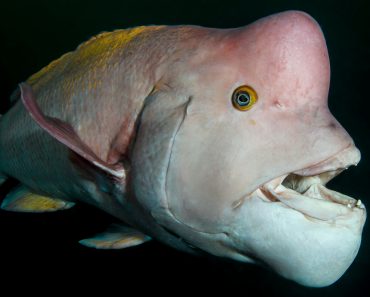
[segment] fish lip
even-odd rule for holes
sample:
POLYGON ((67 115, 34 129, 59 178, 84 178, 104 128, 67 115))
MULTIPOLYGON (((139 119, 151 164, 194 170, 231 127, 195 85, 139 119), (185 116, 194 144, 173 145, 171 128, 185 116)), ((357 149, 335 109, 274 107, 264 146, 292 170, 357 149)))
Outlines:
POLYGON ((353 143, 351 143, 347 146, 341 150, 337 153, 319 162, 309 166, 302 169, 297 170, 291 173, 303 176, 308 176, 317 175, 325 172, 332 171, 348 169, 351 166, 357 166, 361 158, 361 154, 359 150, 355 147, 353 143))
POLYGON ((267 182, 262 185, 252 194, 267 202, 280 202, 286 206, 302 213, 307 217, 326 221, 331 220, 348 215, 353 209, 366 211, 362 202, 351 197, 338 192, 333 191, 325 187, 326 183, 351 166, 356 166, 360 160, 360 152, 352 143, 342 150, 328 158, 308 167, 288 173, 286 173, 267 182), (294 179, 296 179, 296 184, 294 184, 294 179))

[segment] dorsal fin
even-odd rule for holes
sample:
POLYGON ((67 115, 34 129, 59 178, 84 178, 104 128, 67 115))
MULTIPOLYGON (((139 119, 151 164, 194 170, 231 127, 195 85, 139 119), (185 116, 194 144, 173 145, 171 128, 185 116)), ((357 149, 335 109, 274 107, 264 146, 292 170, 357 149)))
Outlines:
POLYGON ((127 29, 120 29, 109 32, 103 32, 94 36, 82 43, 73 51, 68 52, 41 69, 27 79, 27 83, 33 86, 43 81, 43 83, 48 80, 49 74, 55 71, 59 72, 68 66, 74 65, 80 69, 84 67, 93 60, 94 65, 99 61, 100 65, 105 65, 112 55, 113 52, 125 47, 133 40, 142 33, 157 30, 164 26, 141 26, 127 29), (95 58, 99 56, 99 60, 95 58))

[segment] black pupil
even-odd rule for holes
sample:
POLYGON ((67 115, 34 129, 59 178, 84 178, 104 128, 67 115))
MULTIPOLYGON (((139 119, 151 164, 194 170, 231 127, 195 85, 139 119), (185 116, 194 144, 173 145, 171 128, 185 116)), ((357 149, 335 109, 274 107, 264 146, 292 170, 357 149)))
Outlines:
POLYGON ((242 106, 248 105, 250 101, 250 95, 248 93, 242 92, 237 94, 237 103, 242 106))

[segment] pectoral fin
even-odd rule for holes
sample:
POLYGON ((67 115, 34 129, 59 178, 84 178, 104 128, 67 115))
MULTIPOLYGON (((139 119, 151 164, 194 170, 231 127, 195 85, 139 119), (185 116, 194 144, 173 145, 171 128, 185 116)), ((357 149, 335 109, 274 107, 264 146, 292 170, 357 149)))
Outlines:
POLYGON ((59 119, 49 117, 43 114, 38 105, 31 87, 25 83, 20 83, 21 99, 23 104, 30 115, 37 124, 50 135, 56 139, 85 160, 112 176, 121 180, 125 178, 125 171, 121 163, 113 164, 109 164, 98 157, 80 138, 71 125, 59 119))
POLYGON ((112 224, 105 232, 98 234, 91 238, 81 240, 79 243, 85 246, 94 248, 99 249, 121 249, 138 245, 143 243, 151 239, 150 237, 134 229, 124 226, 116 224, 112 224))
POLYGON ((32 212, 36 213, 49 212, 68 209, 75 205, 74 203, 61 200, 56 198, 52 198, 35 194, 31 192, 24 186, 19 186, 12 191, 6 196, 1 205, 1 209, 9 211, 20 212, 32 212))

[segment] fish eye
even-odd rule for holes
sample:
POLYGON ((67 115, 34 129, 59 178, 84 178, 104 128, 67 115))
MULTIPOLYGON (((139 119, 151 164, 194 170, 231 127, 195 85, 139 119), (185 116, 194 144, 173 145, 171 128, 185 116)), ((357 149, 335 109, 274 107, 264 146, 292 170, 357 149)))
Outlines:
POLYGON ((244 111, 248 110, 256 103, 258 98, 256 93, 254 89, 248 86, 244 85, 243 85, 234 90, 234 91, 232 95, 232 102, 234 107, 239 110, 244 111))

